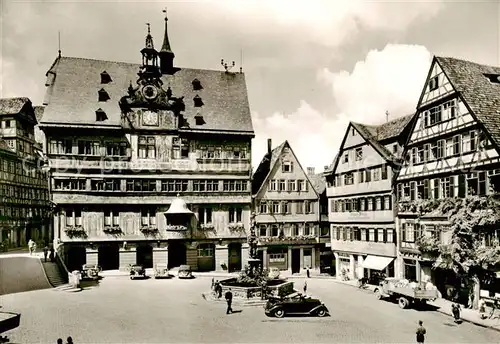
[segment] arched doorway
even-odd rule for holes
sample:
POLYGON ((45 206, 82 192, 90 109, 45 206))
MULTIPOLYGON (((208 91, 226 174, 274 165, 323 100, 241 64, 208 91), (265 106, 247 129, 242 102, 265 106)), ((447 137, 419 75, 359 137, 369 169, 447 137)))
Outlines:
POLYGON ((210 243, 200 243, 197 248, 198 256, 197 261, 198 267, 198 271, 211 271, 215 270, 215 245, 210 243))
POLYGON ((230 243, 228 246, 228 272, 241 271, 242 267, 241 256, 241 251, 242 247, 241 243, 230 243))
POLYGON ((145 268, 152 268, 153 266, 153 249, 151 245, 145 244, 141 244, 137 246, 136 251, 136 262, 141 265, 145 268))
POLYGON ((186 255, 187 250, 185 245, 184 242, 177 242, 173 241, 175 242, 169 242, 168 247, 168 268, 170 269, 175 267, 179 267, 181 265, 186 264, 187 258, 187 253, 186 255))
POLYGON ((101 244, 98 249, 98 265, 100 265, 103 270, 115 270, 119 269, 119 245, 116 243, 108 243, 104 244, 101 244))
POLYGON ((67 251, 66 254, 66 262, 65 262, 67 267, 70 272, 76 270, 81 270, 83 265, 86 264, 86 251, 85 247, 79 246, 70 246, 67 251))

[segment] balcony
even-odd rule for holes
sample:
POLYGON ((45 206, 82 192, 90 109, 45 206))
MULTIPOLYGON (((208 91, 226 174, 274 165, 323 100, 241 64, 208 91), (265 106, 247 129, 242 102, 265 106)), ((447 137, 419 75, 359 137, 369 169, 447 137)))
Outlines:
POLYGON ((396 248, 396 244, 392 243, 384 243, 361 241, 355 241, 335 240, 331 240, 331 249, 334 251, 341 251, 374 255, 387 256, 396 257, 397 250, 396 248))

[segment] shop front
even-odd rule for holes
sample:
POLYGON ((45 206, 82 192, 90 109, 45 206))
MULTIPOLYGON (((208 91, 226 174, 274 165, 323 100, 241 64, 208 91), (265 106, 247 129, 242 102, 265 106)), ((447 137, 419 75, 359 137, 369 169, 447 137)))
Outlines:
POLYGON ((388 277, 394 277, 395 270, 394 267, 394 257, 388 257, 371 255, 367 255, 363 260, 361 266, 363 270, 363 276, 368 279, 368 283, 370 284, 379 285, 380 281, 388 277))

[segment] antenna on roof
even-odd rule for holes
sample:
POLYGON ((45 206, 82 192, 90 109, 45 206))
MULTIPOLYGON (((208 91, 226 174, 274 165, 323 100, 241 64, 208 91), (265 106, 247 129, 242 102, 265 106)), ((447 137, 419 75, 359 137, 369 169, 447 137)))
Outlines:
POLYGON ((232 65, 228 65, 227 62, 224 62, 224 59, 221 59, 221 64, 224 68, 227 74, 229 72, 231 68, 235 66, 235 62, 233 61, 232 60, 232 65))
POLYGON ((61 40, 60 31, 58 31, 58 55, 60 59, 61 56, 61 40))
POLYGON ((386 124, 389 120, 389 112, 387 109, 385 113, 386 117, 386 124))
POLYGON ((243 51, 244 50, 240 49, 240 66, 239 70, 240 68, 240 73, 242 73, 243 57, 243 51))

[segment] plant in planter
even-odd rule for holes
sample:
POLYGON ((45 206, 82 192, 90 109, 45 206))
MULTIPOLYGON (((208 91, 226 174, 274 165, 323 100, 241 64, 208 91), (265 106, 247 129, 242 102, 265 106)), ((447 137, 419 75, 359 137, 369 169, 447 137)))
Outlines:
POLYGON ((118 226, 107 226, 105 227, 104 227, 103 231, 105 234, 114 235, 118 235, 123 233, 120 227, 118 226))
POLYGON ((72 239, 75 238, 87 238, 87 234, 83 228, 82 226, 67 226, 65 230, 66 235, 70 238, 72 239))
POLYGON ((167 231, 184 231, 188 229, 187 226, 183 225, 167 225, 166 228, 167 231))
POLYGON ((230 223, 228 226, 229 230, 234 231, 241 231, 245 230, 243 223, 237 222, 239 223, 230 223))
POLYGON ((437 257, 439 254, 440 250, 440 246, 439 239, 432 237, 424 235, 423 235, 416 240, 417 247, 422 254, 428 255, 432 257, 437 257))
POLYGON ((147 236, 154 236, 158 234, 159 232, 157 227, 149 226, 142 226, 141 229, 140 229, 143 234, 147 236))
POLYGON ((198 227, 202 230, 209 231, 215 230, 215 228, 214 224, 210 223, 206 223, 208 224, 202 224, 198 227))

